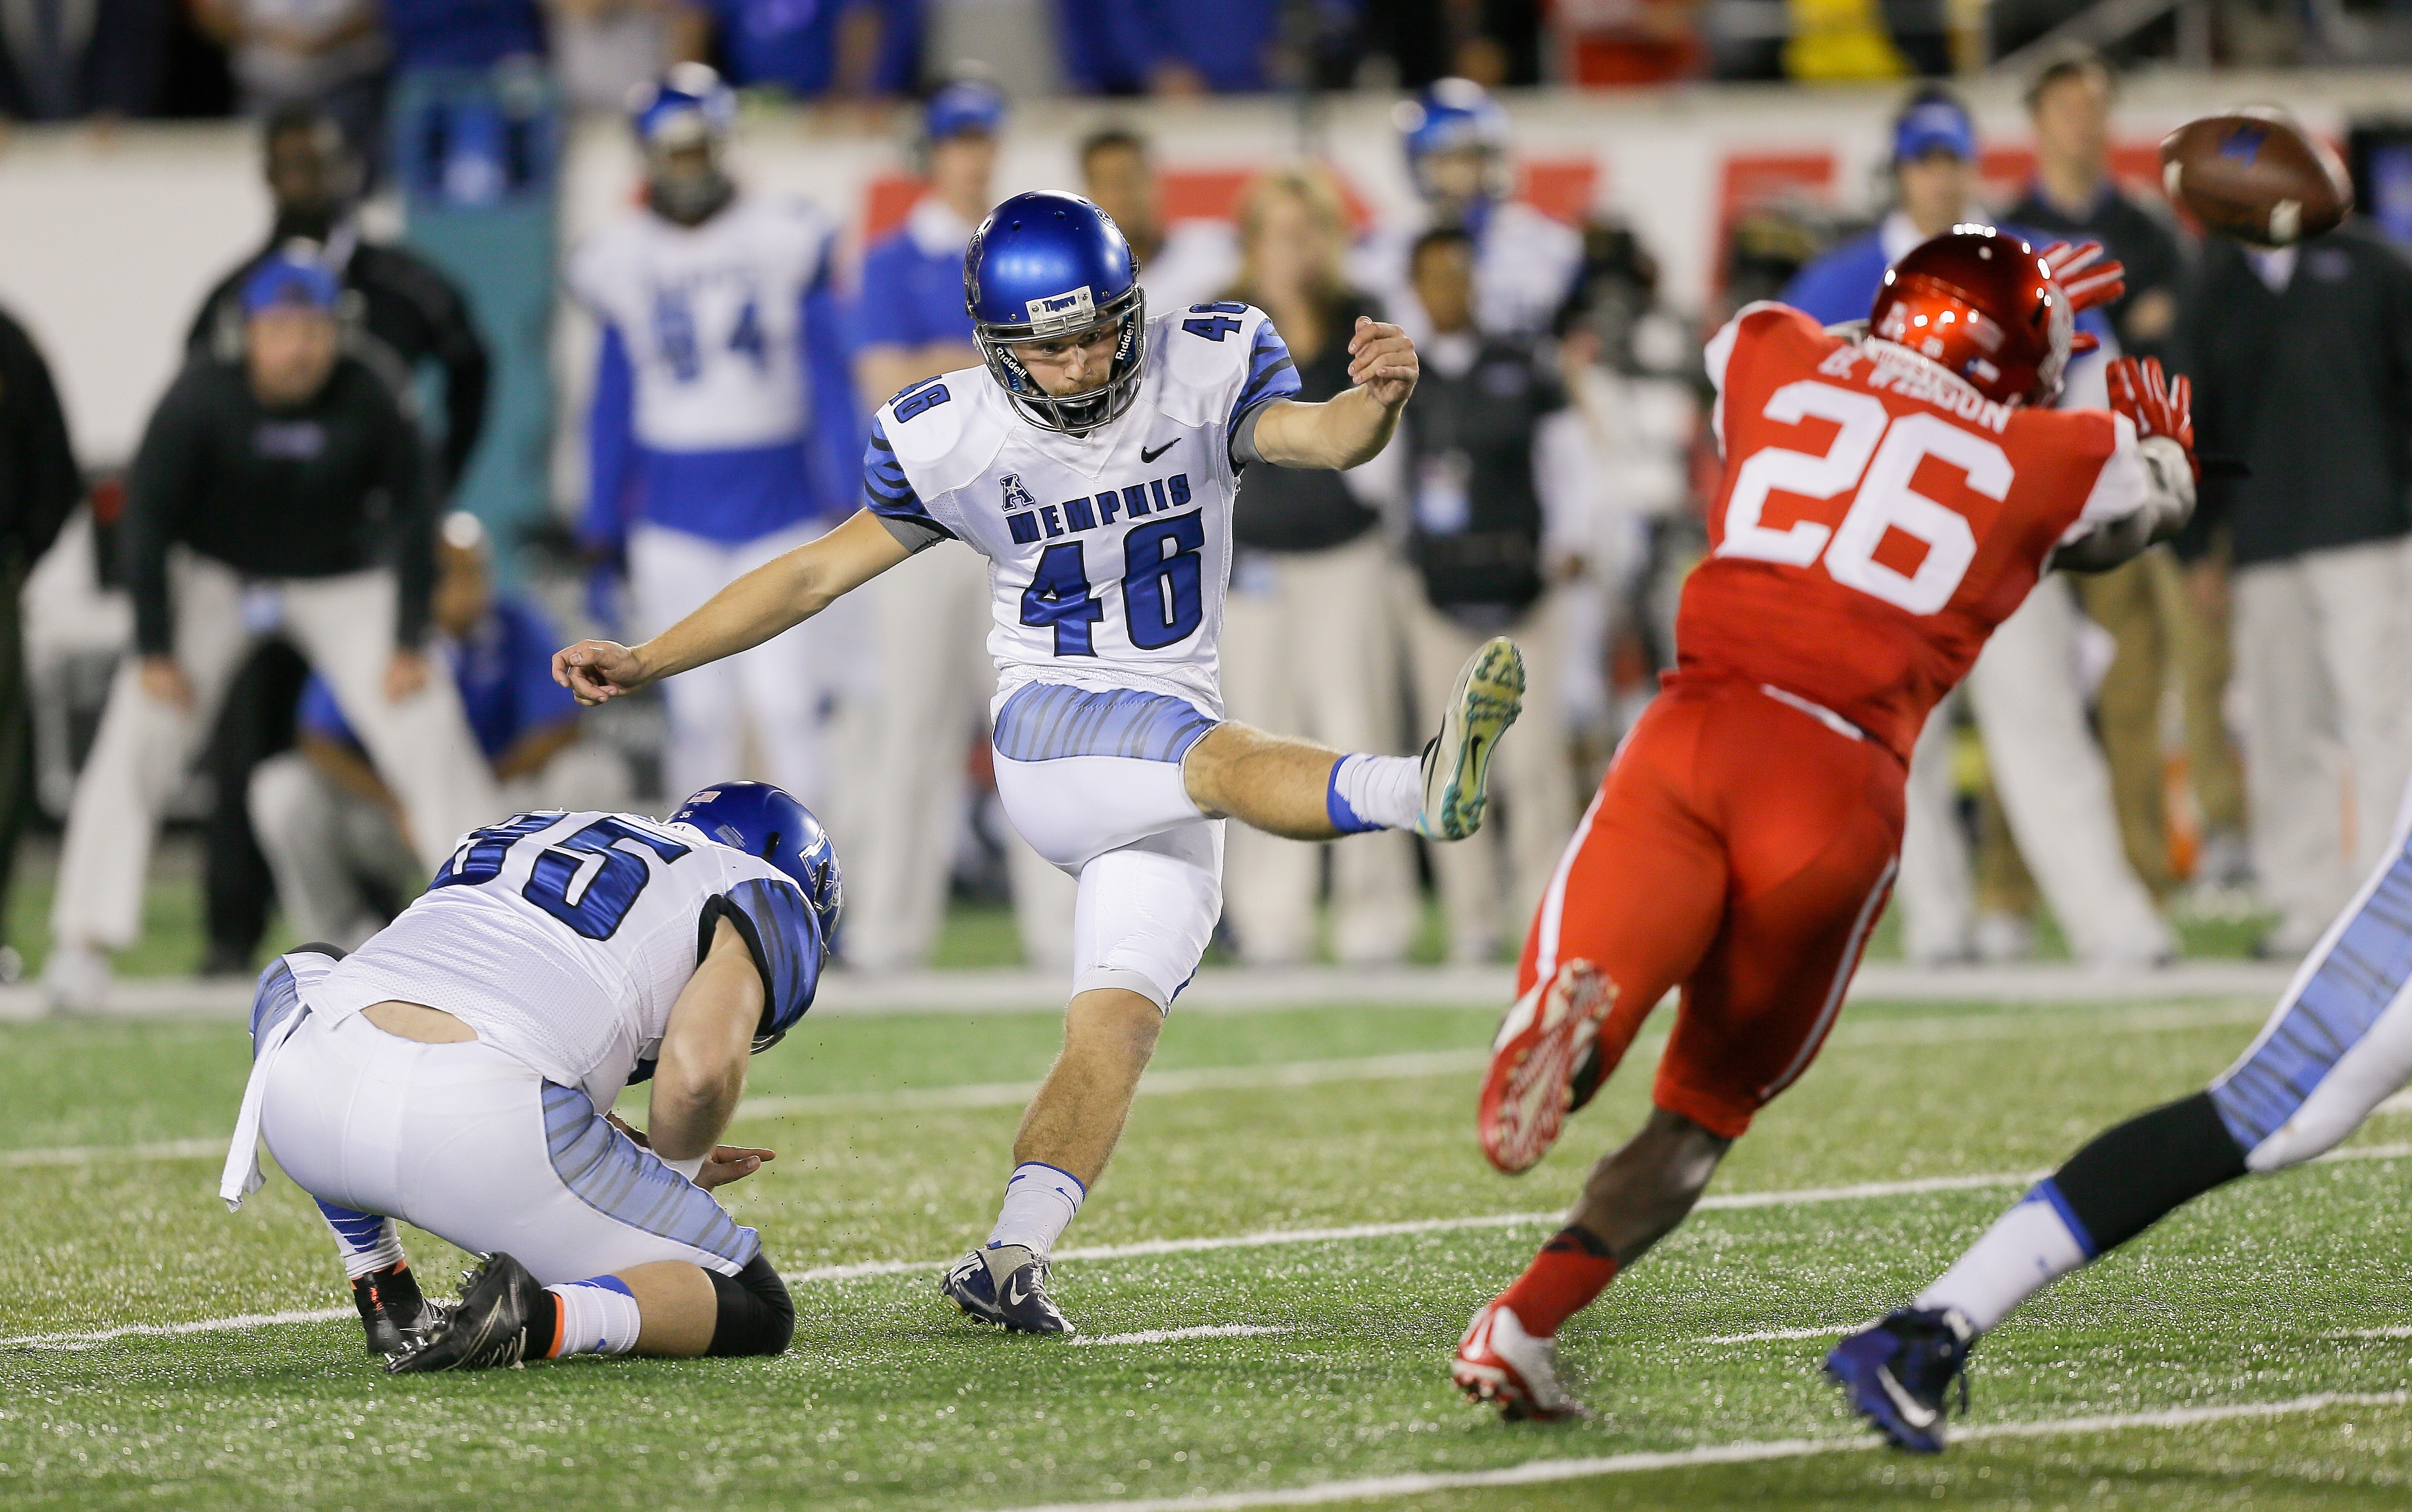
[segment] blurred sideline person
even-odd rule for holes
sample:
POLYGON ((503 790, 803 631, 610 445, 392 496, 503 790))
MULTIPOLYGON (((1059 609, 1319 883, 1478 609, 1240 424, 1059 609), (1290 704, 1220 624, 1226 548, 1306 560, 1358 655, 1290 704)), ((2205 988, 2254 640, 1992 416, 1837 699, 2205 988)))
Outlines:
POLYGON ((1352 389, 1318 405, 1295 402, 1298 376, 1277 332, 1257 310, 1233 303, 1146 318, 1128 246, 1109 216, 1075 195, 1038 191, 1007 198, 974 235, 963 276, 984 361, 912 388, 879 408, 865 459, 866 509, 827 536, 742 580, 682 624, 638 648, 588 640, 559 653, 554 674, 594 704, 775 635, 921 550, 963 545, 992 564, 990 647, 1000 674, 993 739, 1000 795, 1015 826, 1079 885, 1064 1049, 1022 1118, 996 1226, 941 1277, 941 1292, 975 1320, 1010 1330, 1065 1336, 1078 1331, 1050 1295, 1051 1252, 1111 1157, 1172 1004, 1194 976, 1222 909, 1223 836, 1230 817, 1302 841, 1405 828, 1436 840, 1462 840, 1481 825, 1495 743, 1516 718, 1525 679, 1514 642, 1494 638, 1469 659, 1421 758, 1339 752, 1224 719, 1217 664, 1236 476, 1251 465, 1346 470, 1382 450, 1416 382, 1415 349, 1397 328, 1363 319, 1350 335, 1352 389))
POLYGON ((1461 229, 1470 238, 1475 251, 1476 318, 1484 330, 1500 335, 1544 333, 1573 287, 1583 256, 1580 232, 1513 198, 1512 127, 1506 111, 1478 84, 1464 79, 1443 79, 1392 112, 1413 184, 1425 203, 1425 214, 1416 224, 1389 227, 1369 239, 1360 255, 1359 278, 1418 341, 1426 334, 1424 315, 1413 299, 1410 262, 1416 236, 1431 227, 1461 229))
MULTIPOLYGON (((985 652, 991 589, 986 566, 973 552, 926 552, 878 580, 868 591, 881 691, 868 727, 858 790, 846 803, 858 909, 844 948, 847 964, 875 972, 911 968, 927 961, 944 919, 952 863, 967 814, 966 757, 984 734, 997 672, 985 652)), ((937 91, 925 110, 922 146, 930 189, 913 207, 904 227, 870 248, 865 257, 856 320, 858 392, 871 410, 912 384, 981 363, 965 301, 963 260, 973 231, 991 208, 990 184, 1007 110, 1003 95, 982 79, 958 79, 937 91)), ((1016 833, 1004 835, 1018 934, 1028 963, 1053 972, 1070 967, 1066 928, 1073 912, 1073 885, 1016 833)))
POLYGON ((384 132, 385 76, 392 55, 375 0, 197 0, 191 11, 201 27, 226 45, 244 113, 262 117, 298 106, 315 106, 336 117, 354 148, 376 157, 384 132))
MULTIPOLYGON (((364 183, 360 154, 328 110, 306 104, 279 109, 262 125, 263 169, 275 212, 268 242, 218 282, 198 310, 186 338, 188 351, 231 360, 242 352, 245 321, 241 296, 246 273, 295 237, 321 243, 321 260, 341 281, 358 317, 352 339, 383 346, 413 384, 430 366, 440 370, 443 424, 434 487, 439 505, 460 483, 483 433, 491 383, 489 358, 463 294, 438 267, 404 246, 364 240, 358 212, 364 183)), ((203 975, 251 975, 276 887, 249 822, 247 797, 251 772, 263 760, 293 745, 293 713, 309 664, 283 636, 265 639, 233 679, 209 741, 207 762, 214 794, 204 837, 207 946, 203 975)))
MULTIPOLYGON (((2080 961, 2109 967, 2154 964, 2174 954, 2175 939, 2125 859, 2105 760, 2093 734, 2073 662, 2078 613, 2067 583, 2049 574, 1990 638, 1964 682, 1997 790, 2022 854, 2080 961)), ((1802 269, 1782 300, 1830 326, 1862 319, 1889 266, 1918 244, 1963 222, 1992 224, 1975 199, 1978 148, 1972 122, 1957 99, 1937 89, 1914 95, 1894 124, 1892 164, 1899 202, 1879 227, 1802 269)), ((2025 919, 1976 917, 1970 866, 1953 797, 1952 722, 1948 710, 1925 721, 1910 776, 1899 888, 1907 955, 1920 964, 1963 962, 1978 950, 2000 956, 2022 954, 2032 941, 2025 919)), ((2064 404, 2090 408, 2101 404, 2101 360, 2072 363, 2064 404)))
MULTIPOLYGON (((494 592, 485 535, 475 516, 457 512, 445 520, 431 609, 431 659, 446 665, 498 789, 497 811, 613 809, 628 799, 625 762, 611 751, 578 743, 580 706, 549 674, 556 630, 530 598, 494 592)), ((255 828, 273 867, 287 926, 303 938, 355 949, 414 897, 424 882, 402 828, 399 802, 360 744, 324 677, 312 676, 300 700, 298 749, 265 760, 251 774, 246 795, 255 828)))
POLYGON ((1578 813, 1564 709, 1563 645, 1554 584, 1582 570, 1577 552, 1590 527, 1585 472, 1595 464, 1579 416, 1569 407, 1560 376, 1529 335, 1491 333, 1477 326, 1474 244, 1463 230, 1446 227, 1423 233, 1412 253, 1413 289, 1434 330, 1421 351, 1421 377, 1401 426, 1411 515, 1404 617, 1412 684, 1424 724, 1445 706, 1456 670, 1490 636, 1510 636, 1525 653, 1529 689, 1516 741, 1497 758, 1492 784, 1504 810, 1504 836, 1434 850, 1432 863, 1447 921, 1449 959, 1461 964, 1487 961, 1518 936, 1547 887, 1578 813))
MULTIPOLYGON (((851 497, 832 481, 836 464, 821 448, 849 453, 857 444, 831 263, 835 227, 813 205, 743 193, 725 170, 736 96, 708 66, 684 63, 631 98, 631 125, 646 156, 646 204, 596 233, 570 259, 568 285, 604 328, 588 425, 589 492, 581 536, 603 558, 624 557, 637 622, 652 632, 677 622, 731 580, 820 535, 851 497)), ((831 805, 829 716, 850 695, 858 636, 850 616, 839 616, 667 687, 666 776, 673 791, 693 791, 742 767, 747 731, 770 778, 810 808, 831 805)))
POLYGON ((45 984, 54 1006, 91 1006, 108 991, 106 950, 131 944, 139 929, 149 855, 162 806, 204 741, 221 698, 255 639, 243 608, 247 592, 272 595, 288 635, 331 683, 346 717, 398 793, 423 871, 432 873, 461 832, 493 816, 494 790, 449 679, 433 676, 422 647, 434 581, 435 518, 421 441, 387 378, 343 347, 336 279, 298 244, 256 267, 243 286, 249 319, 242 360, 191 360, 155 409, 131 470, 120 539, 135 613, 135 648, 119 667, 94 746, 75 786, 63 850, 45 984))
POLYGON ((696 793, 665 822, 615 812, 527 813, 464 835, 425 894, 357 952, 311 944, 279 958, 260 976, 251 1017, 254 1059, 218 1190, 231 1211, 262 1184, 258 1145, 316 1202, 341 1254, 370 1350, 394 1374, 511 1367, 577 1355, 750 1356, 781 1354, 792 1335, 793 1303, 753 1229, 741 1226, 711 1193, 774 1159, 773 1152, 717 1144, 743 1094, 750 1057, 774 1046, 811 1006, 843 902, 835 852, 812 814, 772 785, 741 781, 696 793), (479 1256, 457 1305, 429 1305, 403 1250, 398 1223, 409 1223, 479 1256), (610 1111, 628 1086, 651 1081, 651 1112, 641 1132, 610 1111))
MULTIPOLYGON (((2166 896, 2176 884, 2167 829, 2168 800, 2162 732, 2163 692, 2174 677, 2182 700, 2189 782, 2201 816, 2202 843, 2196 875, 2215 884, 2240 881, 2244 872, 2243 780, 2222 712, 2230 662, 2220 625, 2206 621, 2186 592, 2173 551, 2160 548, 2108 573, 2077 576, 2070 582, 2085 613, 2111 635, 2117 650, 2096 693, 2096 717, 2127 860, 2155 895, 2166 896)), ((2105 311, 2125 352, 2163 356, 2174 332, 2184 254, 2174 229, 2128 197, 2110 174, 2110 114, 2116 82, 2101 58, 2089 52, 2065 56, 2040 71, 2025 95, 2037 143, 2037 173, 2008 217, 2020 224, 2071 241, 2097 240, 2125 268, 2129 292, 2105 311)))
POLYGON ((2200 519, 2179 543, 2181 556, 2201 562, 2223 528, 2232 548, 2232 639, 2237 679, 2246 708, 2243 739, 2254 872, 2263 899, 2282 914, 2263 948, 2287 959, 2308 950, 2353 887, 2353 877, 2386 849, 2392 799, 2412 771, 2412 266, 2370 221, 2356 217, 2316 241, 2272 250, 2208 238, 2184 303, 2177 352, 2197 386, 2203 448, 2243 460, 2251 477, 2211 480, 2200 519), (2351 773, 2342 785, 2334 756, 2340 745, 2351 773), (2341 834, 2340 809, 2350 803, 2351 829, 2341 834))
POLYGON ((12 979, 20 963, 7 938, 8 897, 22 829, 36 806, 33 739, 22 594, 30 566, 49 550, 84 491, 61 404, 48 364, 25 330, 9 315, 0 310, 0 961, 12 979))
POLYGON ((1112 217, 1132 244, 1150 307, 1158 313, 1218 300, 1234 279, 1240 254, 1231 227, 1222 221, 1193 217, 1166 223, 1160 187, 1147 139, 1127 127, 1108 126, 1086 137, 1078 151, 1084 195, 1112 217))
MULTIPOLYGON (((1362 496, 1360 479, 1383 465, 1380 459, 1350 473, 1255 468, 1241 480, 1233 512, 1234 557, 1221 647, 1224 693, 1231 717, 1351 750, 1388 750, 1402 738, 1400 630, 1393 606, 1391 557, 1378 508, 1362 496)), ((1404 959, 1417 923, 1416 862, 1405 836, 1368 836, 1349 844, 1314 847, 1243 826, 1227 835, 1225 909, 1243 959, 1250 964, 1286 964, 1312 959, 1316 944, 1316 904, 1324 855, 1330 857, 1332 954, 1344 963, 1386 963, 1404 959)), ((1320 403, 1350 388, 1348 340, 1360 316, 1380 318, 1378 307, 1345 278, 1346 225, 1340 201, 1327 179, 1307 170, 1285 170, 1257 181, 1241 208, 1242 262, 1237 282, 1219 298, 1265 310, 1297 363, 1300 402, 1320 403)))

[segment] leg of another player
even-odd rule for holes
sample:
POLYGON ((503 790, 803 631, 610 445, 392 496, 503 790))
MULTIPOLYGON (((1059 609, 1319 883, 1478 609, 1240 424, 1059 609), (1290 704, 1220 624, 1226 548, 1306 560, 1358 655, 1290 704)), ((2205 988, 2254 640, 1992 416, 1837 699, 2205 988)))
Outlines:
POLYGON ((388 1363, 390 1373, 415 1373, 477 1369, 582 1355, 639 1355, 677 1358, 771 1355, 784 1351, 793 1332, 793 1303, 767 1257, 758 1254, 735 1276, 725 1276, 685 1260, 654 1261, 570 1283, 544 1284, 523 1265, 506 1253, 488 1255, 468 1280, 461 1299, 424 1341, 388 1363))

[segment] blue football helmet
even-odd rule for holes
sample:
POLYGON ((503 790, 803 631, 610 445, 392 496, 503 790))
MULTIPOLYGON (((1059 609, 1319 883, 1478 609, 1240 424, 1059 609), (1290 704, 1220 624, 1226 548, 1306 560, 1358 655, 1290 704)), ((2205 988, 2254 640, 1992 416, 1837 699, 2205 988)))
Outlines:
POLYGON ((1081 434, 1121 417, 1135 400, 1141 381, 1145 344, 1145 311, 1137 258, 1113 219, 1087 198, 1059 191, 1019 194, 998 205, 975 233, 965 253, 964 300, 986 366, 1027 419, 1046 430, 1081 434), (1047 395, 1016 354, 1021 345, 1078 342, 1110 326, 1118 326, 1111 361, 1102 383, 1075 394, 1047 395))
POLYGON ((698 791, 667 819, 669 824, 691 826, 712 840, 766 860, 799 885, 819 925, 818 961, 825 964, 832 949, 844 905, 844 884, 833 844, 818 819, 800 802, 776 785, 754 781, 733 781, 698 791))
POLYGON ((659 80, 640 83, 631 89, 626 105, 636 137, 648 150, 669 151, 701 145, 715 145, 732 130, 736 113, 736 96, 713 68, 699 63, 681 63, 670 67, 659 80))
POLYGON ((1434 154, 1471 151, 1484 154, 1484 195, 1492 199, 1505 197, 1508 155, 1513 135, 1507 112, 1478 82, 1458 77, 1435 80, 1419 97, 1394 107, 1392 120, 1399 131, 1410 173, 1419 191, 1429 198, 1436 197, 1426 172, 1427 160, 1434 154))

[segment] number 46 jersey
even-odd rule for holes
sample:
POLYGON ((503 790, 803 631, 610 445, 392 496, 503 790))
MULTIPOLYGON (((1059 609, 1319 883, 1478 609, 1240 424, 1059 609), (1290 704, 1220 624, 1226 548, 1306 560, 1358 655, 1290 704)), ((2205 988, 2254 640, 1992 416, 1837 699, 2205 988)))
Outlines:
POLYGON ((1222 714, 1216 652, 1230 560, 1232 503, 1238 479, 1230 445, 1255 410, 1301 388, 1287 350, 1263 313, 1235 302, 1174 310, 1148 321, 1141 384, 1132 405, 1115 421, 1076 437, 1029 423, 985 368, 963 369, 906 389, 878 410, 866 460, 867 503, 908 546, 956 538, 989 557, 994 620, 988 645, 999 670, 998 704, 1026 683, 1045 682, 1100 691, 1133 689, 1185 699, 1214 718, 1222 714))
POLYGON ((1829 334, 1805 314, 1776 303, 1748 305, 1708 345, 1708 372, 1719 393, 1713 420, 1727 459, 1723 488, 1710 513, 1711 555, 1685 581, 1677 623, 1678 678, 1751 681, 1822 707, 1893 750, 1905 763, 1928 712, 1966 673, 1987 638, 2033 591, 2054 548, 2149 506, 2158 489, 2130 419, 2109 411, 2004 406, 1899 345, 1829 334))

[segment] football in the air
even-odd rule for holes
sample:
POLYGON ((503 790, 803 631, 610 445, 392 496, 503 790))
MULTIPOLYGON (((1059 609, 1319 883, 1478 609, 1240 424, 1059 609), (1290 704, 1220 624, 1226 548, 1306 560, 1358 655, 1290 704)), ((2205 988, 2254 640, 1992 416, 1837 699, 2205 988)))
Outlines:
POLYGON ((2350 179, 2336 155, 2276 110, 2249 109, 2194 120, 2165 138, 2160 149, 2166 191, 2208 228, 2263 245, 2284 245, 2326 233, 2341 222, 2353 204, 2350 179))

